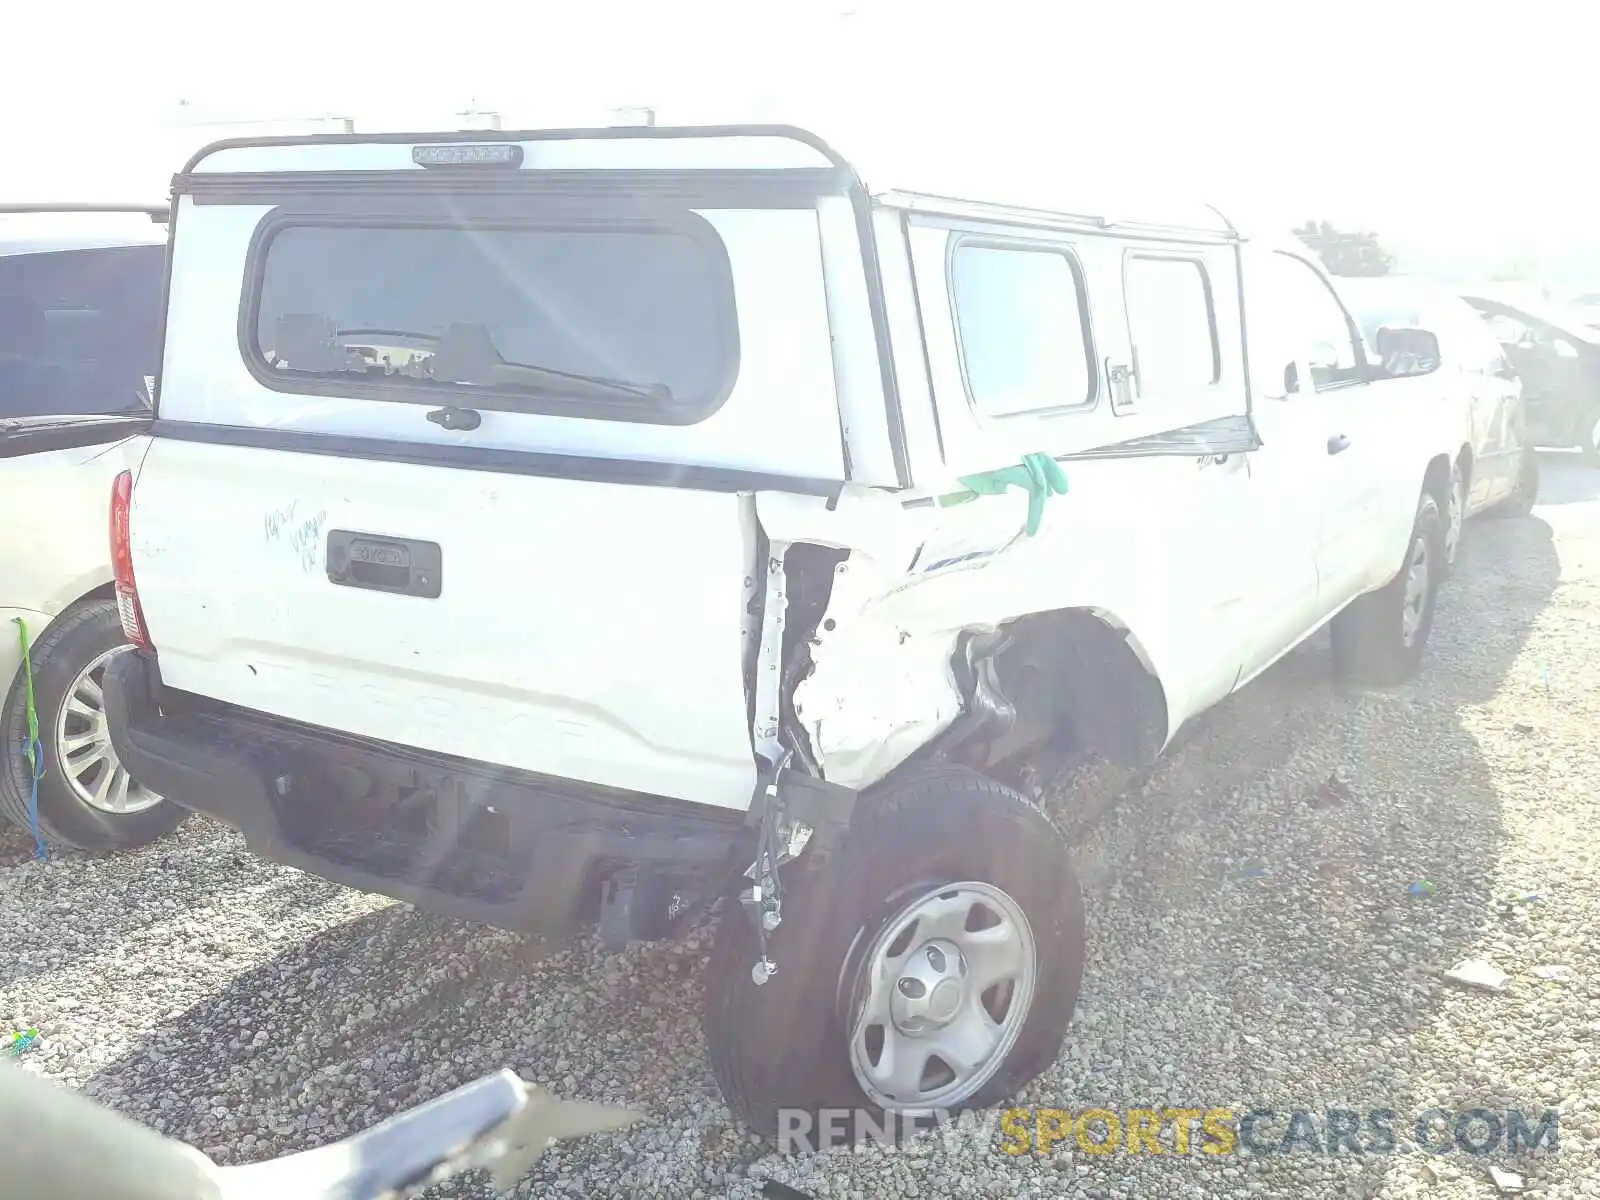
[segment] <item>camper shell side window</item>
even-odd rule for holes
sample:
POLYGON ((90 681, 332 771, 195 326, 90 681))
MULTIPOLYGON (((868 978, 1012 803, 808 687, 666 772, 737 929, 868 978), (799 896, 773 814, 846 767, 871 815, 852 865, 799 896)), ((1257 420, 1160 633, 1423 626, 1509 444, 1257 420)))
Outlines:
POLYGON ((1212 283, 1204 261, 1198 257, 1139 249, 1126 252, 1123 264, 1124 303, 1136 386, 1140 400, 1178 400, 1195 390, 1208 388, 1222 381, 1222 361, 1212 283))
POLYGON ((949 296, 966 396, 976 414, 993 419, 1092 408, 1097 400, 1098 384, 1087 290, 1081 263, 1065 244, 956 234, 950 238, 947 261, 949 296))

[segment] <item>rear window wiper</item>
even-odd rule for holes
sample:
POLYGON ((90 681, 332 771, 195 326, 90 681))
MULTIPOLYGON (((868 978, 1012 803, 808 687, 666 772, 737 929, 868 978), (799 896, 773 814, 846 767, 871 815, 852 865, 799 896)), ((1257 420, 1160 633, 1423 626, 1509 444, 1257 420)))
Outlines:
POLYGON ((509 369, 533 373, 543 378, 573 382, 615 393, 630 395, 662 402, 670 402, 673 398, 670 388, 664 383, 643 384, 604 376, 565 371, 541 365, 502 360, 501 365, 509 369))
MULTIPOLYGON (((538 364, 507 360, 495 350, 495 359, 490 368, 527 373, 549 383, 570 382, 606 393, 647 399, 660 403, 672 403, 673 395, 669 386, 662 382, 642 383, 595 374, 568 371, 538 364)), ((358 337, 396 337, 438 343, 443 339, 438 335, 422 331, 387 328, 351 328, 334 330, 333 336, 337 338, 358 337)))

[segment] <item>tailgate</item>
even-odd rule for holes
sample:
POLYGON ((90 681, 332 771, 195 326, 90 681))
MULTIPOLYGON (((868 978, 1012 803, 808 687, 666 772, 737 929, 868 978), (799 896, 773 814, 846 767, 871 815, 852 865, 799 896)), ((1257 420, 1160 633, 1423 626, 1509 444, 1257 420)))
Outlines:
POLYGON ((742 612, 754 549, 754 521, 748 497, 680 488, 635 486, 157 439, 136 482, 131 526, 135 571, 148 628, 169 686, 297 721, 493 764, 732 808, 748 806, 755 780, 741 659, 742 612))

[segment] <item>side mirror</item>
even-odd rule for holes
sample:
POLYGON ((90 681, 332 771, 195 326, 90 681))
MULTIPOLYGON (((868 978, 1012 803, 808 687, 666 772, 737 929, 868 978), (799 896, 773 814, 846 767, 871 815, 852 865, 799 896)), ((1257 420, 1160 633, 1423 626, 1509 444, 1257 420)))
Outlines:
POLYGON ((1437 336, 1431 331, 1419 328, 1384 326, 1377 331, 1376 348, 1384 373, 1392 377, 1423 375, 1438 371, 1442 363, 1442 356, 1437 336))

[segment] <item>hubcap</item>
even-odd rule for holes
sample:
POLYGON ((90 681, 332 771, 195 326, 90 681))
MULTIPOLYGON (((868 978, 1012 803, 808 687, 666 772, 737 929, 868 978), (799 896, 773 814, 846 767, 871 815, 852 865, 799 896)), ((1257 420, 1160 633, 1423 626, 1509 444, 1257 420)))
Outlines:
POLYGON ((849 992, 850 1059, 857 1082, 869 1099, 887 1109, 950 1107, 967 1101, 993 1077, 1011 1051, 1030 1010, 1036 985, 1037 957, 1033 934, 1021 907, 1002 890, 982 882, 962 882, 923 892, 898 912, 875 937, 859 961, 849 992))
POLYGON ((1414 642, 1421 625, 1427 600, 1430 568, 1426 539, 1419 536, 1414 541, 1405 579, 1402 618, 1402 635, 1404 645, 1409 648, 1414 642))
POLYGON ((68 690, 56 722, 56 756, 68 784, 79 799, 96 810, 113 815, 127 815, 151 809, 163 798, 133 780, 119 762, 112 746, 107 725, 102 684, 107 663, 128 647, 117 647, 98 656, 81 671, 68 690))

